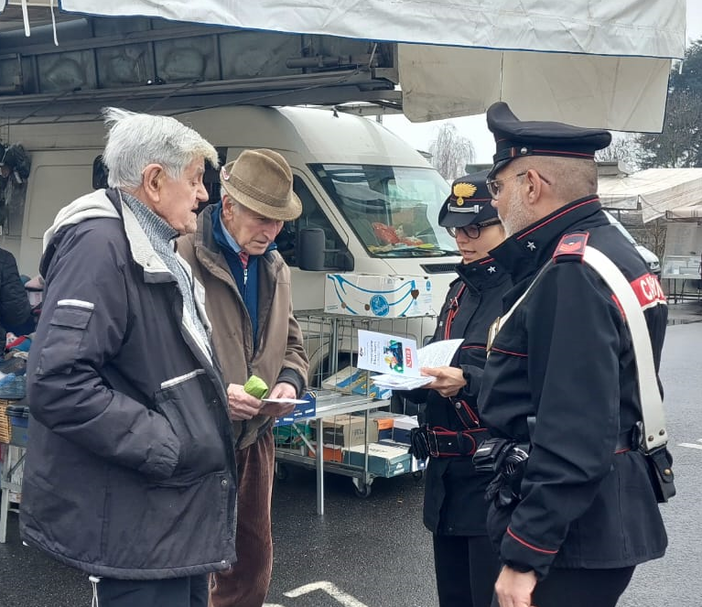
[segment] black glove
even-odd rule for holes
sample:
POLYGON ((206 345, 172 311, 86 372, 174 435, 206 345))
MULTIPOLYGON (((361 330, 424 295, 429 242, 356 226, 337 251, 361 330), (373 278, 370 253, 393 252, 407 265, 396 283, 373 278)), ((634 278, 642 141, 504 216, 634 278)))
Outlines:
POLYGON ((426 431, 426 426, 423 426, 411 429, 410 438, 410 446, 408 452, 414 457, 419 460, 424 460, 430 456, 430 451, 426 431))

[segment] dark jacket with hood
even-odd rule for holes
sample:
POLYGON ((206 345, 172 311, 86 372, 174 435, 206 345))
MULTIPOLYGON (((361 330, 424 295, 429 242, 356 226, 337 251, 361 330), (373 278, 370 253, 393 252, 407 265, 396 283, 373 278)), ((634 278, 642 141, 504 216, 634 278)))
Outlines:
MULTIPOLYGON (((46 281, 43 311, 29 360, 28 393, 31 413, 29 445, 24 475, 21 538, 59 560, 94 575, 126 579, 148 579, 180 577, 227 569, 234 560, 235 464, 227 408, 226 391, 208 346, 183 318, 183 300, 177 283, 116 191, 107 190, 84 196, 62 210, 45 236, 46 249, 40 269, 46 281)), ((202 288, 195 284, 195 302, 203 311, 202 288)))

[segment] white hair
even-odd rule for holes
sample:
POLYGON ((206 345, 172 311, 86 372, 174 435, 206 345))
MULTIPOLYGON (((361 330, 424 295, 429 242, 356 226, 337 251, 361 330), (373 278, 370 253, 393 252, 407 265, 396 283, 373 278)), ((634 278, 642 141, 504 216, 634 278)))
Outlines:
POLYGON ((141 185, 143 171, 150 164, 160 164, 169 177, 177 179, 192 162, 201 158, 209 161, 217 169, 219 165, 218 154, 214 147, 195 131, 171 117, 131 112, 120 108, 108 107, 103 109, 104 122, 108 128, 107 142, 103 155, 103 161, 108 170, 108 186, 135 189, 141 185))

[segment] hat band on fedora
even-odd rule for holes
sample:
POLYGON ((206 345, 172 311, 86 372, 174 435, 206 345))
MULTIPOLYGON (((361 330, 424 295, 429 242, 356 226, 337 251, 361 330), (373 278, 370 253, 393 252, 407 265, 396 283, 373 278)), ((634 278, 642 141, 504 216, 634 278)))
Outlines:
POLYGON ((226 183, 234 187, 246 195, 264 204, 271 206, 280 206, 285 204, 289 198, 290 192, 289 192, 283 197, 277 197, 261 191, 237 176, 232 174, 226 183))

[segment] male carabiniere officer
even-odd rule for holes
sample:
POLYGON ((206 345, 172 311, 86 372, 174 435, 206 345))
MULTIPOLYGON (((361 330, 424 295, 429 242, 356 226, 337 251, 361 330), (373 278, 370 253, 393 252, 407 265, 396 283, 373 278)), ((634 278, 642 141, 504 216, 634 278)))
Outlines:
POLYGON ((637 449, 636 426, 641 417, 630 334, 617 301, 596 273, 584 263, 571 235, 602 252, 616 264, 630 282, 644 310, 657 370, 668 316, 665 297, 639 254, 604 217, 598 198, 594 152, 610 144, 609 132, 550 122, 521 122, 503 102, 489 108, 486 121, 498 144, 488 185, 509 238, 490 253, 510 271, 515 287, 505 296, 504 311, 510 309, 540 272, 536 283, 495 337, 484 372, 479 405, 480 416, 493 435, 525 443, 529 457, 522 465, 523 477, 512 484, 512 491, 498 493, 488 515, 488 531, 499 550, 503 568, 496 584, 496 599, 501 607, 613 607, 631 579, 636 564, 663 556, 668 541, 642 453, 637 449))

